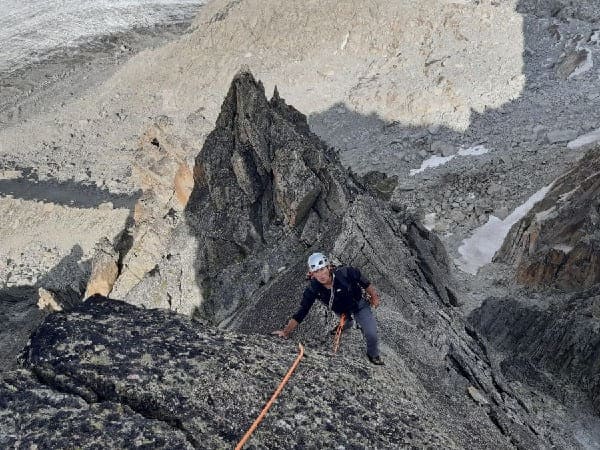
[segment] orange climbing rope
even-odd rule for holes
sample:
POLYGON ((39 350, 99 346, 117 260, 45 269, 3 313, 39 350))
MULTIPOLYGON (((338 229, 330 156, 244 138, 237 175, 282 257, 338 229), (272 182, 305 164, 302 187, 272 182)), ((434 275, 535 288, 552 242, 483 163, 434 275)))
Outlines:
POLYGON ((346 319, 346 315, 342 314, 340 318, 340 321, 336 330, 333 343, 333 352, 336 354, 339 348, 341 339, 341 335, 343 331, 346 319))
POLYGON ((266 415, 268 411, 280 393, 287 382, 298 365, 304 354, 304 346, 299 342, 299 354, 288 371, 271 397, 259 415, 246 432, 235 448, 235 450, 241 450, 252 434, 266 415))

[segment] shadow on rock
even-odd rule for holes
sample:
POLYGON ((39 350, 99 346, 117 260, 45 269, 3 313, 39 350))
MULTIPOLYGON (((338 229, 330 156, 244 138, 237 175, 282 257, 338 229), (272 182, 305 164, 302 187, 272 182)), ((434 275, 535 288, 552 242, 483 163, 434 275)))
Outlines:
POLYGON ((89 275, 89 264, 81 261, 83 254, 82 248, 77 245, 72 248, 69 255, 65 256, 54 268, 40 278, 35 286, 20 286, 10 287, 0 291, 0 321, 3 325, 0 331, 0 371, 10 370, 15 367, 17 355, 26 344, 30 334, 42 321, 48 312, 40 310, 40 306, 53 310, 59 309, 67 310, 80 303, 89 275))
POLYGON ((80 183, 73 181, 39 180, 36 174, 30 170, 17 167, 16 169, 24 174, 23 178, 0 180, 0 194, 26 200, 33 200, 47 202, 75 208, 96 208, 104 203, 111 202, 114 208, 126 208, 131 209, 140 195, 115 194, 92 185, 80 183))
POLYGON ((13 369, 16 365, 16 358, 27 342, 32 331, 40 324, 46 314, 37 308, 38 294, 38 288, 31 286, 24 286, 22 287, 11 287, 0 291, 0 323, 2 323, 0 330, 0 372, 13 369))
POLYGON ((63 309, 69 309, 81 301, 89 278, 91 267, 90 261, 82 261, 83 255, 83 250, 79 245, 75 245, 69 254, 62 259, 56 266, 47 273, 39 278, 37 286, 43 288, 52 293, 57 303, 63 309))

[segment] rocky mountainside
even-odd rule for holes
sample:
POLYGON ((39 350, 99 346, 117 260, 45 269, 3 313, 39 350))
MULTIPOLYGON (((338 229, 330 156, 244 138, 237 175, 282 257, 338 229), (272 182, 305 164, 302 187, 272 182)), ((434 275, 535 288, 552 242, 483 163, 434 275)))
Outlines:
POLYGON ((336 147, 350 151, 356 165, 366 162, 360 151, 374 157, 379 131, 370 130, 363 136, 345 136, 342 126, 351 125, 337 109, 349 106, 358 114, 419 127, 434 123, 465 130, 472 112, 497 107, 519 95, 525 81, 520 69, 522 48, 522 19, 515 9, 515 2, 456 2, 445 0, 425 0, 416 5, 408 0, 389 2, 377 0, 369 4, 356 0, 341 3, 330 0, 309 5, 280 0, 258 1, 215 0, 202 7, 190 33, 169 45, 137 55, 105 82, 77 98, 69 98, 60 105, 42 105, 25 121, 0 129, 4 165, 35 168, 43 178, 88 180, 115 192, 130 191, 138 187, 137 179, 129 177, 129 165, 135 157, 134 144, 142 129, 150 125, 148 119, 163 115, 171 116, 178 132, 182 137, 188 132, 188 117, 196 115, 205 137, 211 131, 230 80, 243 64, 248 64, 271 92, 276 83, 286 94, 286 98, 308 115, 314 115, 314 126, 336 147), (340 119, 331 124, 331 117, 317 117, 328 110, 340 119), (497 41, 496 35, 512 35, 515 39, 497 41), (78 158, 82 148, 88 149, 87 159, 78 158), (336 27, 331 26, 330 17, 336 17, 336 27), (45 156, 42 162, 38 156, 43 149, 45 156))
MULTIPOLYGON (((276 342, 264 337, 223 333, 168 311, 140 309, 122 302, 94 297, 68 314, 54 313, 35 333, 23 359, 28 371, 13 372, 0 386, 2 413, 0 419, 3 447, 39 445, 48 448, 81 443, 94 444, 112 447, 195 448, 209 449, 234 446, 285 372, 296 351, 293 344, 276 342), (67 426, 51 426, 60 416, 67 426)), ((448 448, 464 447, 468 442, 492 445, 495 437, 502 448, 509 443, 491 421, 475 419, 465 430, 451 430, 442 425, 423 398, 414 398, 409 391, 410 383, 396 380, 392 373, 380 373, 353 357, 343 356, 333 357, 313 349, 302 362, 296 374, 251 443, 259 448, 332 445, 350 447, 391 448, 395 446, 425 445, 448 448), (470 434, 480 427, 476 436, 470 434)), ((472 410, 479 408, 470 400, 472 410)))
POLYGON ((282 324, 296 307, 303 287, 306 255, 318 247, 332 254, 339 262, 359 266, 378 287, 383 303, 377 314, 386 366, 376 369, 367 362, 358 330, 345 334, 340 354, 332 355, 324 315, 315 309, 295 337, 307 343, 308 355, 290 386, 252 442, 259 447, 318 446, 328 441, 337 446, 389 448, 416 445, 450 448, 543 448, 549 445, 572 447, 578 441, 560 425, 561 416, 532 415, 529 395, 511 389, 487 344, 462 317, 446 251, 438 238, 400 207, 375 198, 363 179, 343 169, 335 152, 311 133, 304 116, 276 95, 267 103, 262 85, 245 71, 234 78, 215 128, 196 159, 194 187, 180 224, 174 228, 160 263, 126 296, 128 303, 97 296, 67 311, 50 314, 35 332, 20 361, 25 370, 7 373, 2 384, 4 415, 0 416, 3 443, 11 446, 49 442, 57 446, 81 432, 100 440, 108 432, 110 445, 166 447, 185 444, 197 448, 211 448, 235 444, 277 382, 294 353, 292 344, 267 335, 282 324), (186 309, 202 321, 193 323, 188 316, 150 308, 158 298, 159 306, 176 308, 170 289, 191 290, 192 283, 203 296, 191 299, 186 309), (78 415, 68 428, 49 428, 56 414, 78 415), (195 257, 191 270, 183 265, 182 251, 195 257), (180 276, 186 270, 197 276, 187 280, 180 276))
POLYGON ((595 285, 600 281, 600 226, 600 147, 596 147, 585 155, 575 167, 555 181, 543 200, 537 203, 525 217, 513 227, 495 258, 499 261, 516 266, 516 277, 519 282, 533 286, 555 285, 564 288, 577 290, 595 285))
POLYGON ((498 364, 503 374, 518 391, 531 390, 558 403, 575 405, 582 410, 590 411, 596 418, 589 422, 580 441, 593 448, 597 438, 596 426, 599 407, 598 366, 596 357, 600 344, 598 336, 599 302, 598 278, 600 274, 598 267, 598 161, 600 149, 595 146, 571 169, 555 181, 544 198, 535 205, 527 215, 513 226, 502 247, 495 257, 496 262, 508 265, 507 276, 511 284, 513 280, 526 287, 519 289, 506 289, 504 295, 489 297, 470 314, 469 321, 498 351, 498 364))
POLYGON ((598 319, 600 315, 600 299, 598 286, 591 289, 557 299, 550 299, 532 295, 529 299, 508 298, 500 299, 489 299, 471 315, 471 321, 496 347, 504 352, 506 356, 501 363, 502 371, 509 377, 536 387, 554 396, 567 398, 581 392, 588 397, 596 413, 600 410, 600 387, 598 383, 599 366, 596 357, 600 343, 598 332, 598 319))
MULTIPOLYGON (((117 235, 110 226, 121 228, 138 197, 132 194, 118 201, 113 196, 147 188, 147 171, 164 178, 164 172, 131 170, 139 160, 139 138, 144 131, 165 133, 182 143, 184 172, 192 169, 193 159, 213 127, 232 76, 246 63, 262 80, 270 93, 276 83, 286 99, 306 113, 312 131, 339 150, 342 163, 362 175, 374 169, 399 178, 399 188, 392 195, 409 204, 420 218, 430 217, 431 226, 441 235, 452 256, 463 238, 492 215, 504 216, 539 188, 549 184, 582 154, 564 146, 571 139, 599 128, 597 76, 593 61, 599 49, 595 23, 598 19, 598 0, 576 5, 569 1, 464 1, 432 0, 425 2, 320 2, 311 6, 273 0, 267 2, 214 0, 202 9, 189 34, 165 47, 141 53, 104 82, 77 91, 73 85, 64 86, 59 102, 16 104, 0 129, 1 185, 14 190, 14 198, 2 198, 3 218, 16 208, 21 215, 40 207, 29 193, 42 183, 46 193, 73 187, 102 198, 91 206, 107 208, 100 219, 93 210, 74 204, 54 208, 54 214, 32 232, 16 236, 9 223, 0 222, 0 229, 26 245, 22 256, 11 244, 0 256, 10 260, 0 268, 1 282, 11 273, 13 286, 42 275, 68 255, 74 245, 82 246, 86 260, 96 240, 117 235), (490 153, 477 158, 455 158, 445 166, 412 176, 409 171, 431 157, 451 156, 474 145, 484 145, 490 153), (78 222, 74 230, 57 237, 55 229, 78 222), (47 236, 52 245, 44 245, 38 236, 47 236), (330 17, 336 16, 338 26, 330 27, 330 17), (69 181, 56 186, 53 180, 69 181)), ((142 274, 156 264, 151 254, 129 256, 139 260, 142 274)), ((121 297, 137 282, 138 271, 132 270, 128 284, 121 283, 121 297)), ((159 246, 164 246, 155 230, 138 233, 159 246)), ((44 209, 62 200, 44 196, 44 209)), ((166 209, 164 226, 171 227, 166 209)))
MULTIPOLYGON (((181 222, 173 231, 155 264, 142 281, 125 294, 126 301, 151 307, 167 307, 188 314, 201 307, 203 315, 218 323, 226 319, 230 322, 238 309, 259 305, 284 276, 291 281, 303 279, 306 251, 319 248, 334 252, 344 263, 359 262, 364 264, 383 250, 378 247, 387 239, 368 239, 372 233, 384 233, 395 242, 399 220, 381 215, 387 207, 370 196, 360 180, 342 167, 336 153, 309 130, 305 116, 284 102, 277 94, 268 103, 261 83, 257 83, 249 73, 243 72, 234 79, 213 132, 207 138, 194 166, 195 184, 181 222), (368 218, 368 223, 355 223, 368 218)), ((442 271, 443 277, 428 276, 446 305, 456 301, 444 262, 422 255, 426 272, 442 271)), ((444 254, 439 243, 420 244, 419 233, 413 232, 416 247, 433 247, 440 256, 444 254)), ((121 294, 119 278, 116 282, 116 293, 121 294)), ((127 258, 122 272, 128 274, 127 258)), ((280 292, 291 301, 296 298, 280 292)), ((407 230, 411 222, 403 225, 407 230)))
POLYGON ((307 356, 250 444, 258 448, 338 446, 348 448, 599 448, 600 440, 597 375, 598 181, 599 107, 600 3, 563 0, 401 1, 293 3, 288 1, 214 0, 202 11, 189 34, 165 47, 141 53, 88 92, 75 92, 67 85, 59 103, 16 105, 9 121, 0 114, 0 230, 5 238, 0 254, 0 319, 9 325, 0 330, 0 447, 92 445, 107 447, 211 448, 233 446, 258 412, 295 355, 296 344, 269 336, 293 314, 305 286, 306 256, 317 249, 330 254, 338 264, 357 265, 375 283, 383 302, 376 313, 386 367, 376 369, 367 362, 360 330, 345 332, 339 354, 331 354, 330 321, 316 306, 292 338, 306 344, 307 356), (482 225, 510 217, 534 193, 550 185, 547 196, 514 225, 495 260, 470 273, 460 271, 458 247, 482 225), (62 312, 38 311, 36 304, 62 312))
POLYGON ((534 400, 543 398, 546 405, 562 416, 565 424, 571 431, 582 448, 596 448, 598 440, 599 408, 597 355, 599 346, 598 335, 598 286, 572 294, 562 294, 554 292, 525 293, 489 298, 470 315, 470 323, 490 344, 496 353, 496 361, 508 384, 518 393, 534 400))

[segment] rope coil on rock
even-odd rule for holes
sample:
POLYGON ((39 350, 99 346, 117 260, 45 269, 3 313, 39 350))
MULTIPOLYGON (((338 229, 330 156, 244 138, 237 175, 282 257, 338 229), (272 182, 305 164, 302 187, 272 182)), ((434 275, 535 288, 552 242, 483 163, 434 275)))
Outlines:
POLYGON ((253 423, 246 432, 235 448, 235 450, 241 450, 261 422, 289 379, 303 357, 304 355, 304 346, 299 342, 299 353, 295 360, 271 397, 253 423))
POLYGON ((334 338, 333 343, 333 353, 337 353, 338 350, 340 345, 341 339, 341 335, 343 331, 346 319, 346 315, 342 314, 340 318, 340 321, 337 327, 334 338))

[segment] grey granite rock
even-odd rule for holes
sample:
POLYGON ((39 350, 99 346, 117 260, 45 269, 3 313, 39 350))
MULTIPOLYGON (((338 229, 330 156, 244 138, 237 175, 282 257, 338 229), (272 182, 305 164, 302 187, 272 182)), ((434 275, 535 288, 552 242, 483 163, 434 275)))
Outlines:
POLYGON ((187 439, 184 433, 158 420, 146 417, 133 411, 128 406, 110 401, 94 402, 90 403, 80 396, 60 391, 39 381, 33 373, 22 369, 5 375, 0 381, 0 447, 5 448, 32 448, 45 449, 68 448, 140 448, 189 449, 194 448, 187 439))
POLYGON ((577 294, 560 296, 551 300, 508 298, 491 298, 485 301, 482 306, 473 312, 470 318, 471 323, 499 350, 505 355, 502 367, 507 376, 530 384, 556 397, 568 398, 568 391, 579 390, 588 395, 597 413, 600 409, 600 365, 596 356, 600 340, 597 323, 600 316, 600 289, 596 287, 577 294), (550 375, 554 376, 560 381, 551 381, 550 375))
POLYGON ((12 369, 16 366, 16 356, 26 344, 30 334, 41 322, 45 314, 37 308, 38 293, 35 287, 26 286, 3 289, 0 293, 0 334, 0 373, 12 369))
MULTIPOLYGON (((0 442, 9 446, 22 445, 82 445, 86 442, 105 442, 104 446, 148 446, 164 448, 213 448, 232 447, 250 425, 297 354, 295 345, 255 335, 223 332, 169 311, 141 309, 129 304, 96 296, 68 312, 51 314, 32 337, 22 360, 28 370, 8 373, 0 386, 0 442), (60 418, 67 419, 68 426, 51 426, 60 418)), ((342 352, 335 357, 317 346, 308 346, 306 356, 249 444, 258 448, 319 447, 372 448, 429 447, 440 448, 511 448, 516 445, 532 448, 541 447, 537 437, 519 423, 524 419, 519 407, 501 405, 512 395, 497 376, 492 383, 482 340, 456 340, 448 335, 447 369, 432 367, 432 358, 421 358, 419 345, 397 359, 389 358, 385 368, 372 366, 365 360, 358 360, 347 351, 355 346, 351 331, 342 352), (473 402, 469 389, 474 386, 480 395, 473 402)), ((439 319, 460 335, 450 315, 440 312, 439 319)), ((431 323, 429 333, 435 335, 444 328, 431 323)))
POLYGON ((445 157, 456 155, 458 150, 453 144, 443 141, 433 141, 431 145, 431 150, 434 154, 438 154, 445 157))
POLYGON ((561 60, 556 69, 557 75, 561 80, 566 80, 573 75, 575 71, 579 68, 587 61, 590 56, 590 50, 584 49, 578 49, 568 54, 561 60))

